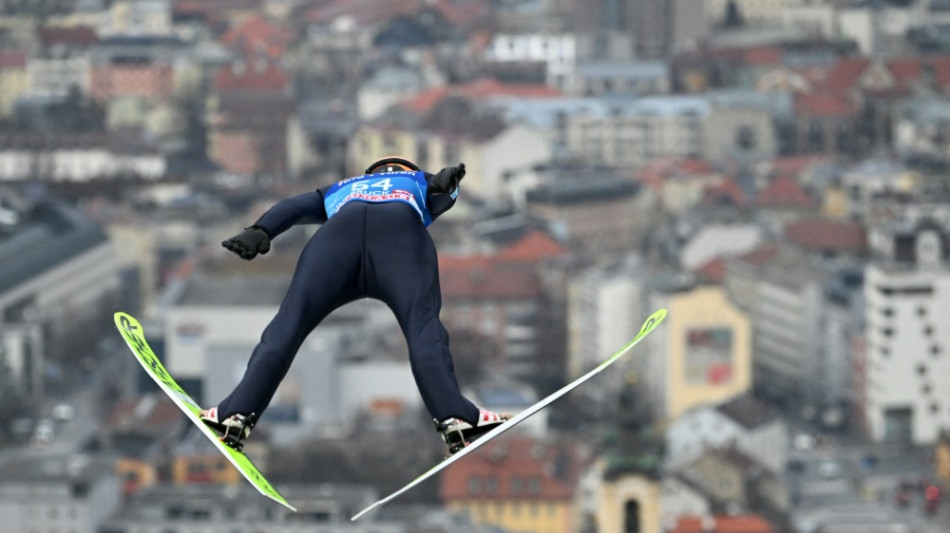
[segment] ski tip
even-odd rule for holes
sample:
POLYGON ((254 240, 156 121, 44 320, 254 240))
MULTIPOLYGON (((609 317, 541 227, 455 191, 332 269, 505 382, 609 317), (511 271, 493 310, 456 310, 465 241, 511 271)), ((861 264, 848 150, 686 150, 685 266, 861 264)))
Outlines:
POLYGON ((665 318, 668 312, 666 308, 660 308, 651 314, 646 320, 642 326, 637 338, 643 337, 644 336, 660 324, 665 318))

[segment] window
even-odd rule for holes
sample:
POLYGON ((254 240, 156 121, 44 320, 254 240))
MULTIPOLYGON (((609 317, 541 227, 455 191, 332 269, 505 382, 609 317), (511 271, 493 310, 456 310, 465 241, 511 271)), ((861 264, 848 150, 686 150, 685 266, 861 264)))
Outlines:
POLYGON ((481 479, 474 476, 468 479, 468 490, 470 494, 474 495, 478 494, 481 489, 481 479))
POLYGON ((630 500, 626 502, 624 510, 624 533, 641 533, 640 516, 639 502, 635 500, 630 500))
POLYGON ((536 477, 531 477, 528 482, 528 492, 531 494, 539 494, 541 491, 541 480, 536 477))
POLYGON ((487 477, 485 485, 485 490, 487 494, 496 494, 498 489, 498 482, 497 478, 493 477, 487 477))

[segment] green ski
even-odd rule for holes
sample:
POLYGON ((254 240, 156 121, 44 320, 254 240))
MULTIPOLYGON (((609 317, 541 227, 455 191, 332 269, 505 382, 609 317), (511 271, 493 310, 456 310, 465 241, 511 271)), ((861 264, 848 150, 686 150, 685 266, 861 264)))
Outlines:
POLYGON ((200 418, 200 407, 174 380, 146 342, 143 328, 135 318, 125 313, 117 312, 114 316, 115 324, 138 361, 156 383, 215 446, 260 493, 292 510, 297 511, 271 485, 244 453, 225 445, 213 431, 200 418))

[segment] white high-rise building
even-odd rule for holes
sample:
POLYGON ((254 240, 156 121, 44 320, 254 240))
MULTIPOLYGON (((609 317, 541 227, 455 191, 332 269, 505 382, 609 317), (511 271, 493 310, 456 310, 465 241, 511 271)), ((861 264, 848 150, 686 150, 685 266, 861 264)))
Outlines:
POLYGON ((569 288, 568 313, 568 351, 567 378, 572 379, 591 369, 628 342, 636 335, 642 322, 647 316, 644 304, 642 279, 637 276, 637 267, 629 263, 608 268, 594 268, 573 280, 569 288))
POLYGON ((865 271, 866 325, 866 352, 864 388, 865 416, 871 439, 926 444, 936 442, 941 430, 950 428, 950 330, 945 321, 950 314, 950 270, 946 267, 944 245, 946 231, 926 226, 907 230, 889 229, 890 233, 877 232, 872 240, 880 244, 885 256, 868 266, 865 271))

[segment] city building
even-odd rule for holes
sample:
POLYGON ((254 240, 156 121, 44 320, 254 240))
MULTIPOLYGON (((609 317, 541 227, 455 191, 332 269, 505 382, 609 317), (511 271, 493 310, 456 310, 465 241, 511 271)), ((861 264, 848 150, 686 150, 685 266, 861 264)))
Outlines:
POLYGON ((866 345, 864 405, 868 433, 873 440, 933 444, 947 427, 946 414, 950 409, 948 383, 943 379, 950 371, 947 349, 950 344, 950 330, 941 326, 941 321, 950 311, 950 272, 947 268, 947 230, 934 223, 898 224, 872 228, 871 239, 875 259, 864 268, 865 340, 866 345))
POLYGON ((143 533, 159 531, 187 531, 195 533, 213 533, 221 531, 265 531, 288 530, 304 533, 330 532, 337 533, 401 533, 405 531, 400 523, 384 523, 369 516, 356 523, 350 523, 350 517, 376 500, 378 496, 371 487, 353 485, 281 486, 281 492, 297 509, 296 513, 287 509, 260 495, 247 483, 229 485, 200 483, 183 485, 160 484, 141 491, 132 496, 122 508, 110 510, 97 533, 143 533))
POLYGON ((77 533, 99 533, 108 516, 121 507, 120 481, 113 470, 111 460, 81 455, 32 455, 15 453, 5 457, 0 466, 0 510, 4 517, 4 529, 12 532, 47 531, 73 531, 77 533))
MULTIPOLYGON (((573 277, 569 283, 567 321, 568 337, 567 370, 566 379, 572 380, 585 373, 630 341, 637 333, 648 312, 640 268, 635 260, 629 259, 606 268, 592 267, 573 277)), ((596 389, 606 394, 609 387, 605 381, 604 386, 596 389)), ((613 372, 619 378, 623 372, 613 372)), ((605 380, 610 380, 610 376, 604 376, 605 380)), ((616 364, 623 364, 627 359, 616 364)))
POLYGON ((362 171, 368 161, 375 160, 383 154, 398 154, 415 162, 423 168, 433 172, 443 167, 465 162, 467 170, 464 193, 486 201, 507 201, 511 195, 505 178, 510 171, 524 169, 551 160, 552 148, 546 132, 532 126, 508 121, 499 111, 487 109, 479 101, 494 95, 501 96, 506 93, 505 85, 489 84, 470 87, 459 94, 425 93, 391 110, 378 120, 361 126, 349 146, 352 174, 362 171))
POLYGON ((101 105, 115 98, 122 97, 134 97, 149 101, 157 101, 172 97, 176 88, 176 61, 185 44, 173 37, 147 36, 116 36, 101 40, 90 48, 90 79, 88 96, 101 105))
POLYGON ((17 131, 9 133, 0 133, 0 181, 86 182, 110 178, 137 178, 147 180, 154 180, 165 177, 168 165, 166 156, 137 135, 131 134, 127 131, 109 132, 59 132, 54 135, 45 132, 25 131, 17 131))
POLYGON ((440 478, 440 492, 443 503, 451 510, 465 510, 476 524, 491 524, 507 530, 529 533, 568 533, 574 531, 573 502, 580 472, 580 459, 576 450, 569 445, 542 441, 520 436, 498 439, 485 445, 480 452, 448 467, 440 478))
POLYGON ((548 86, 567 92, 573 86, 576 64, 576 38, 570 34, 538 34, 495 34, 485 52, 485 61, 489 63, 539 63, 545 66, 545 81, 548 86))
POLYGON ((708 448, 722 449, 733 446, 776 474, 783 473, 788 457, 788 430, 779 410, 749 395, 743 395, 718 405, 700 406, 688 411, 670 424, 666 432, 667 446, 667 468, 674 470, 696 459, 708 448))
POLYGON ((723 402, 749 392, 752 384, 752 320, 729 301, 723 288, 718 286, 687 287, 658 290, 650 296, 651 308, 667 308, 669 313, 663 327, 652 333, 643 343, 649 347, 642 380, 649 391, 650 402, 656 419, 668 422, 677 419, 690 409, 704 405, 723 402))
POLYGON ((39 29, 41 48, 29 58, 27 69, 29 81, 28 94, 35 97, 66 97, 72 90, 84 94, 89 91, 91 69, 90 50, 99 40, 95 32, 90 27, 45 27, 39 29))
POLYGON ((528 192, 526 199, 527 214, 547 221, 561 232, 561 236, 572 250, 593 255, 620 255, 639 248, 648 231, 647 223, 651 206, 655 199, 649 190, 637 183, 626 180, 611 171, 594 168, 570 168, 556 168, 552 179, 528 192))
POLYGON ((577 507, 577 519, 581 527, 596 527, 597 531, 635 531, 641 533, 664 533, 660 518, 664 511, 662 506, 664 494, 661 490, 663 486, 659 481, 649 476, 635 472, 612 472, 611 464, 609 459, 601 457, 588 467, 583 474, 578 486, 577 507))
POLYGON ((88 332, 97 331, 103 317, 110 315, 118 287, 118 273, 113 246, 100 226, 70 205, 52 196, 24 196, 9 187, 0 189, 0 246, 5 251, 0 258, 0 338, 5 349, 4 359, 25 396, 39 401, 43 396, 43 384, 48 361, 77 361, 77 347, 90 348, 96 340, 88 332))

